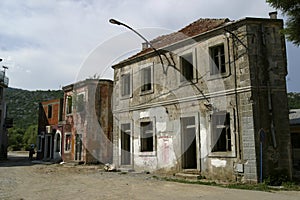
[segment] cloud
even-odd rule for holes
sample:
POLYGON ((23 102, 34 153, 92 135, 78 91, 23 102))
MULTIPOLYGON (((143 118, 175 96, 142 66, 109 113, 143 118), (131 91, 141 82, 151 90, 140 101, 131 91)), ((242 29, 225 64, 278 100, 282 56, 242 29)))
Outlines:
MULTIPOLYGON (((268 17, 268 12, 273 10, 263 1, 259 0, 247 1, 233 0, 229 2, 216 0, 205 1, 193 0, 186 1, 158 0, 139 1, 135 0, 117 0, 113 1, 99 0, 62 0, 50 1, 28 0, 21 1, 17 0, 2 0, 0 6, 0 57, 5 59, 2 63, 9 66, 7 73, 10 79, 10 86, 27 89, 56 89, 60 86, 66 85, 84 77, 84 69, 93 51, 114 38, 128 31, 123 27, 114 26, 108 23, 109 18, 116 18, 139 30, 143 30, 143 34, 149 39, 159 35, 160 31, 155 34, 147 32, 145 28, 156 29, 164 29, 176 31, 194 21, 200 18, 222 18, 239 19, 247 16, 268 17)), ((101 70, 106 70, 109 59, 115 60, 119 58, 120 52, 113 50, 122 44, 117 43, 106 47, 105 51, 101 50, 102 59, 97 58, 92 66, 101 70)), ((133 53, 134 49, 140 48, 140 44, 136 44, 135 48, 131 47, 126 51, 133 53)), ((142 41, 131 33, 138 43, 142 41)), ((112 78, 112 70, 110 69, 108 77, 112 78)))

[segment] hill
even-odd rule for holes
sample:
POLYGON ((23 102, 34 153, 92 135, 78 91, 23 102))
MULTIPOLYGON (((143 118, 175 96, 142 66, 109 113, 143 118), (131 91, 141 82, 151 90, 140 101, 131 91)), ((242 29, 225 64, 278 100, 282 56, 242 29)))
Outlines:
POLYGON ((36 125, 38 122, 38 114, 39 102, 45 101, 58 98, 63 98, 63 90, 50 90, 44 91, 40 90, 34 91, 30 91, 21 89, 11 88, 7 88, 5 96, 7 105, 7 114, 9 118, 13 118, 14 122, 14 127, 17 127, 25 129, 31 125, 36 125))

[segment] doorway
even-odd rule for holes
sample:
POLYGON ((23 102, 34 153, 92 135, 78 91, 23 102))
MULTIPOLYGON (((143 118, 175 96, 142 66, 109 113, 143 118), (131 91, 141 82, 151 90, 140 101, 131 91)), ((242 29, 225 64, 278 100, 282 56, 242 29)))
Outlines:
POLYGON ((195 117, 183 117, 185 118, 181 118, 181 135, 182 159, 182 168, 185 169, 197 169, 197 165, 196 140, 196 132, 195 117))
POLYGON ((82 159, 82 135, 80 134, 76 134, 75 143, 75 160, 81 161, 80 160, 82 159))
POLYGON ((130 123, 126 123, 121 125, 121 165, 130 165, 131 163, 131 136, 130 123))

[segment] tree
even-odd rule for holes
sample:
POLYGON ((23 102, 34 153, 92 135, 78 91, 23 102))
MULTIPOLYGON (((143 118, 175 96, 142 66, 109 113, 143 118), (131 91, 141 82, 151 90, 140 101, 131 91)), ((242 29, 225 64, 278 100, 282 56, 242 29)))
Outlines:
POLYGON ((300 0, 266 0, 266 2, 270 4, 273 7, 282 11, 284 15, 286 15, 287 16, 286 27, 283 31, 283 32, 286 36, 287 39, 297 46, 299 46, 300 44, 300 0))
POLYGON ((31 143, 32 144, 36 144, 37 137, 38 127, 37 125, 30 125, 26 130, 23 138, 24 148, 26 149, 30 148, 31 143))

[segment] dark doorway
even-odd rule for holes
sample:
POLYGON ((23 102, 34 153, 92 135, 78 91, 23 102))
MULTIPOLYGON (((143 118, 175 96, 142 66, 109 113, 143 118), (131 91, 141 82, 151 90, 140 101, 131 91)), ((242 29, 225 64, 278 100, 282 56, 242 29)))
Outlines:
POLYGON ((185 118, 181 118, 181 127, 182 153, 183 153, 182 158, 182 168, 185 169, 197 169, 196 142, 196 134, 195 117, 183 117, 185 118))
POLYGON ((126 123, 128 124, 122 124, 121 127, 121 165, 130 165, 131 163, 131 148, 130 146, 131 142, 131 138, 130 123, 126 123))
POLYGON ((75 160, 81 160, 82 148, 82 135, 80 134, 76 134, 76 138, 75 143, 76 141, 75 145, 76 143, 75 150, 75 160))

